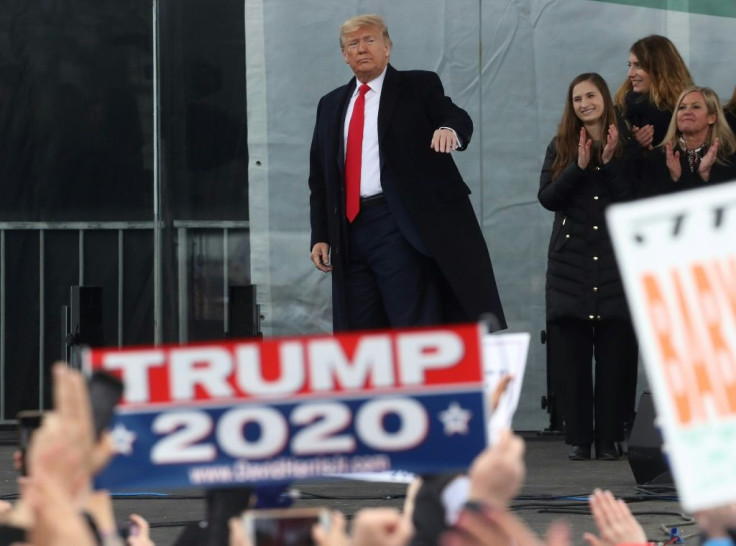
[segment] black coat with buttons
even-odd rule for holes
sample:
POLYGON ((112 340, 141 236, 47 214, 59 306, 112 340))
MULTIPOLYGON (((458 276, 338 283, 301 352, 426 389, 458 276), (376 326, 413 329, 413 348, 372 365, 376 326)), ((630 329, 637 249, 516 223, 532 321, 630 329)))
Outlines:
POLYGON ((630 184, 620 159, 614 158, 607 165, 599 167, 591 165, 583 172, 574 161, 553 180, 552 167, 556 157, 555 139, 548 146, 540 178, 539 201, 546 209, 556 212, 549 246, 546 289, 547 320, 573 319, 592 320, 630 320, 623 289, 604 215, 605 207, 614 202, 630 198, 630 184))
POLYGON ((719 162, 714 163, 710 171, 710 176, 707 182, 703 180, 697 169, 691 171, 688 160, 687 153, 679 149, 681 175, 677 182, 672 180, 666 161, 666 153, 664 148, 656 148, 645 155, 636 157, 632 166, 638 174, 634 189, 637 198, 650 197, 686 190, 695 189, 712 186, 719 183, 736 181, 736 153, 719 162))

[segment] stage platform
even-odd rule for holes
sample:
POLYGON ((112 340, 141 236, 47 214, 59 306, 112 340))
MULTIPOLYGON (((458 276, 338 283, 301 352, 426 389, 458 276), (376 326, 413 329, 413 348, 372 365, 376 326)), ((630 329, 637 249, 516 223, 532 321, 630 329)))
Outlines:
MULTIPOLYGON (((585 544, 582 538, 583 532, 596 530, 584 498, 596 487, 612 490, 615 495, 626 499, 642 524, 650 540, 665 542, 668 537, 667 526, 676 526, 688 544, 697 544, 696 529, 688 516, 683 514, 671 488, 656 490, 638 488, 627 460, 570 462, 567 458, 568 447, 559 437, 523 432, 526 443, 527 480, 519 498, 512 505, 522 520, 541 534, 552 521, 562 518, 571 525, 574 544, 585 544)), ((163 496, 141 490, 139 497, 115 498, 116 514, 121 522, 132 512, 136 512, 148 519, 152 526, 152 536, 158 546, 172 546, 186 523, 198 521, 204 517, 205 503, 200 492, 178 492, 163 496)), ((295 503, 299 505, 325 506, 341 510, 349 517, 362 507, 373 506, 402 506, 405 487, 395 484, 321 480, 293 485, 304 496, 295 503)), ((0 446, 0 492, 2 498, 11 500, 17 496, 16 474, 12 466, 12 454, 14 447, 7 442, 0 446)))

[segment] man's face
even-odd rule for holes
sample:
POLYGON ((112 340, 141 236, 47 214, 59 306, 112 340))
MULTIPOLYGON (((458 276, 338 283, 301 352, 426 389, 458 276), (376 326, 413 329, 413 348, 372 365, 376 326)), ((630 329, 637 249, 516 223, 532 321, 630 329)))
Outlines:
POLYGON ((345 35, 343 45, 343 53, 346 63, 349 64, 359 81, 363 83, 369 82, 379 76, 388 64, 391 47, 384 41, 381 31, 375 27, 368 26, 359 28, 356 32, 345 35))

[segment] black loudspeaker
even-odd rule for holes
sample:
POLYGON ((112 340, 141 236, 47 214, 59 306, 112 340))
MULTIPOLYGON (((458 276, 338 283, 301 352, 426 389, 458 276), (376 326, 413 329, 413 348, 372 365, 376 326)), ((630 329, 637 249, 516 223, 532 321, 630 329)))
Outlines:
POLYGON ((69 345, 85 345, 93 347, 104 346, 102 286, 72 286, 70 291, 69 328, 69 345))
POLYGON ((651 392, 647 390, 642 393, 639 403, 629 439, 628 455, 629 463, 637 484, 670 484, 674 482, 668 464, 662 452, 662 436, 655 424, 656 413, 651 392))
POLYGON ((229 318, 229 325, 228 338, 258 338, 262 337, 260 330, 260 318, 259 307, 256 302, 256 285, 231 285, 229 288, 229 298, 228 302, 229 318))

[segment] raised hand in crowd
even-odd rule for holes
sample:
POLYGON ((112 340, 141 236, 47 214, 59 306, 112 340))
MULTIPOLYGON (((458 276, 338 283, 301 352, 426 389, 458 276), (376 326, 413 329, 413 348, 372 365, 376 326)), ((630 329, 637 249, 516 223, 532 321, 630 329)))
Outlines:
POLYGON ((54 410, 46 414, 41 425, 32 438, 28 454, 29 476, 21 482, 21 498, 30 507, 33 518, 29 531, 30 542, 35 545, 58 546, 73 544, 79 546, 95 545, 96 541, 90 527, 80 511, 85 501, 92 474, 93 429, 87 387, 81 374, 69 369, 62 363, 57 363, 53 369, 54 393, 54 410))
POLYGON ((589 499, 589 504, 600 537, 590 533, 584 533, 584 538, 590 546, 613 546, 624 543, 631 544, 647 544, 647 539, 645 533, 630 511, 626 503, 620 499, 616 500, 610 491, 596 489, 589 499))
POLYGON ((124 546, 124 541, 119 537, 113 506, 112 499, 108 491, 104 490, 97 490, 89 493, 86 504, 86 511, 95 523, 98 535, 102 546, 124 546))
POLYGON ((150 527, 148 521, 140 515, 134 513, 129 516, 131 524, 130 533, 126 541, 126 546, 155 546, 155 544, 150 537, 150 527))
POLYGON ((315 524, 312 530, 312 536, 317 546, 348 546, 352 544, 350 538, 347 533, 346 526, 346 521, 344 515, 338 511, 332 511, 330 514, 330 520, 328 528, 320 524, 315 524))
POLYGON ((21 479, 21 496, 9 521, 26 529, 31 544, 48 546, 73 544, 80 546, 99 544, 114 546, 123 544, 117 532, 111 500, 108 492, 92 492, 92 477, 106 465, 112 453, 108 435, 103 435, 99 441, 95 440, 93 420, 87 383, 81 373, 60 362, 53 366, 53 410, 45 413, 43 420, 31 439, 27 454, 27 477, 21 479), (87 517, 92 518, 99 532, 96 537, 87 517))
POLYGON ((352 525, 352 546, 403 546, 408 543, 413 534, 413 527, 409 518, 394 508, 374 508, 360 510, 356 515, 352 525))
POLYGON ((27 531, 29 543, 35 546, 68 546, 72 543, 76 546, 96 546, 97 542, 89 525, 75 506, 74 501, 66 486, 66 480, 53 469, 51 458, 64 458, 59 451, 54 450, 56 457, 51 456, 38 462, 33 478, 28 478, 21 488, 21 493, 33 513, 33 523, 27 531))
POLYGON ((0 521, 4 521, 13 511, 13 507, 12 503, 8 502, 9 501, 0 500, 0 521))
POLYGON ((442 534, 439 541, 440 546, 464 546, 493 544, 498 545, 511 544, 511 539, 498 524, 497 520, 503 510, 499 511, 489 506, 468 504, 460 513, 453 527, 442 534))
POLYGON ((69 368, 63 363, 56 363, 53 368, 53 388, 54 410, 45 414, 42 424, 31 439, 28 456, 29 476, 33 478, 37 468, 46 466, 46 470, 55 472, 65 490, 75 502, 78 509, 83 507, 93 474, 93 455, 94 437, 90 403, 86 384, 82 374, 69 368), (63 453, 63 456, 52 458, 55 452, 63 453))
POLYGON ((407 487, 404 503, 402 508, 402 512, 411 522, 416 502, 417 494, 422 486, 424 480, 420 477, 416 477, 407 487))
POLYGON ((246 535, 245 530, 244 532, 242 521, 240 517, 233 517, 228 520, 229 536, 229 542, 228 546, 252 546, 250 541, 246 535))
POLYGON ((571 546, 569 526, 563 522, 555 522, 548 528, 544 542, 511 512, 484 505, 469 503, 460 515, 454 527, 443 534, 440 540, 440 546, 483 546, 487 545, 500 546, 505 545, 512 546, 571 546))
POLYGON ((697 523, 708 539, 713 539, 726 538, 730 536, 729 531, 733 532, 736 527, 736 504, 732 503, 727 505, 705 510, 699 511, 694 514, 697 523))
MULTIPOLYGON (((507 429, 500 432, 497 443, 492 447, 485 449, 472 463, 468 474, 470 481, 469 501, 461 512, 455 525, 442 535, 440 542, 443 546, 455 546, 516 544, 518 546, 536 546, 545 544, 527 526, 507 510, 512 499, 519 493, 525 477, 526 469, 523 458, 525 449, 523 440, 507 429)), ((547 537, 547 544, 551 546, 569 546, 569 528, 564 524, 555 524, 550 527, 547 537)))
POLYGON ((523 440, 507 429, 500 431, 497 442, 494 446, 486 449, 476 457, 471 466, 468 474, 470 481, 469 499, 478 502, 500 509, 505 509, 513 498, 519 493, 525 477, 526 469, 523 457, 525 449, 523 440))
POLYGON ((393 508, 367 508, 358 511, 352 524, 352 537, 347 534, 344 515, 339 512, 332 512, 330 524, 328 530, 318 524, 313 529, 312 537, 318 546, 404 546, 409 542, 413 534, 413 529, 410 518, 393 508))

